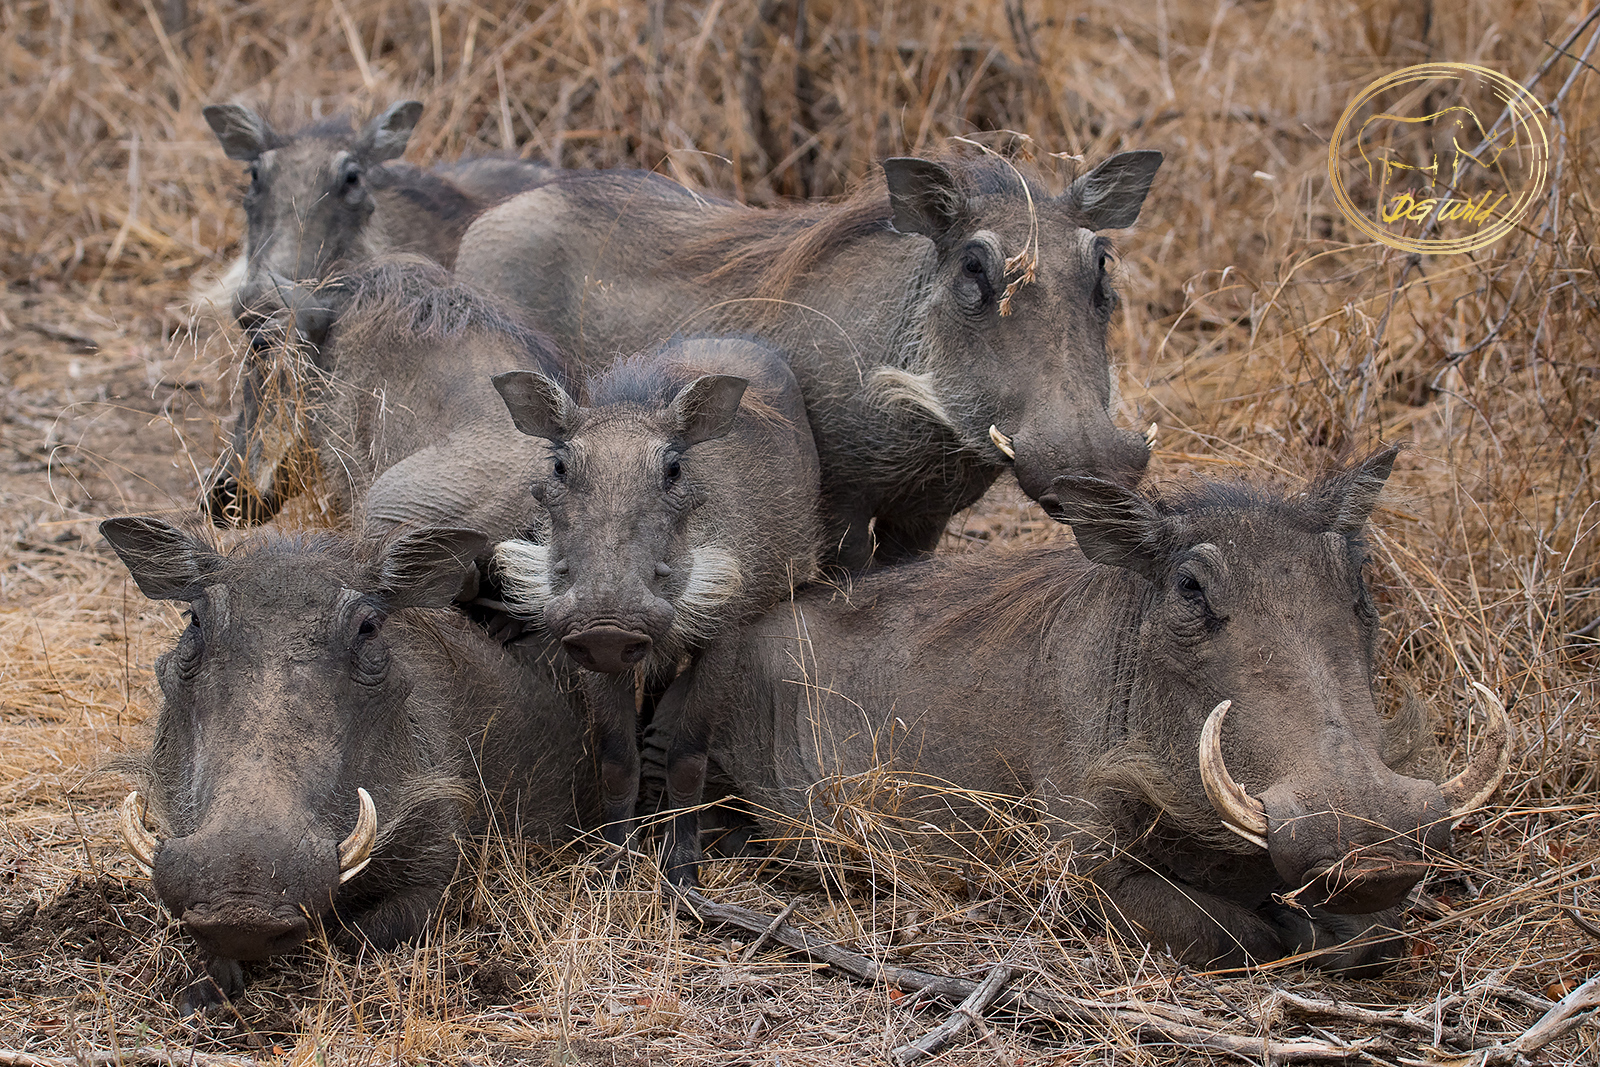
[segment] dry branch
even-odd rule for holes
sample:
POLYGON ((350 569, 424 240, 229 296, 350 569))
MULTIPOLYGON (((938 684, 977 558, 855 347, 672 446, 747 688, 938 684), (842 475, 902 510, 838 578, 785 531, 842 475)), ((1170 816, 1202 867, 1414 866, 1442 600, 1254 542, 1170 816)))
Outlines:
MULTIPOLYGON (((1144 1040, 1190 1048, 1206 1048, 1274 1061, 1341 1062, 1362 1058, 1385 1043, 1379 1038, 1361 1038, 1342 1045, 1304 1039, 1278 1040, 1225 1033, 1222 1024, 1180 1009, 1134 1002, 1111 1004, 1012 991, 996 998, 1002 1006, 1057 1022, 1100 1028, 1114 1025, 1139 1034, 1144 1040), (1200 1024, 1194 1025, 1163 1016, 1179 1012, 1200 1024)), ((886 984, 905 992, 924 991, 948 1000, 963 1002, 978 993, 979 982, 886 964, 812 936, 787 922, 774 925, 770 917, 740 906, 718 903, 693 890, 682 893, 682 900, 698 918, 714 920, 757 933, 771 929, 771 938, 863 981, 886 984)))
POLYGON ((987 976, 955 1010, 945 1022, 916 1041, 895 1049, 891 1054, 891 1059, 898 1064, 909 1064, 934 1055, 957 1037, 968 1027, 976 1022, 1018 972, 1008 964, 998 964, 991 968, 987 976))

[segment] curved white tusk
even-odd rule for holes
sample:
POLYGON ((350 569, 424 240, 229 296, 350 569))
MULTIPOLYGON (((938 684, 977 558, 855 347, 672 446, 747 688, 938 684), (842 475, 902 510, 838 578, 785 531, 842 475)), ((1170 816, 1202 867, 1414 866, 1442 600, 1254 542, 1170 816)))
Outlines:
POLYGON ((1203 726, 1199 744, 1199 764, 1202 783, 1210 801, 1221 817, 1223 825, 1240 836, 1264 849, 1268 848, 1269 823, 1262 802, 1250 796, 1229 774, 1223 758, 1220 741, 1223 721, 1231 705, 1231 700, 1224 700, 1215 707, 1203 726))
POLYGON ((1148 450, 1153 451, 1158 435, 1158 423, 1152 422, 1147 429, 1144 435, 1145 442, 1148 450))
POLYGON ((361 872, 370 861, 372 849, 376 840, 378 823, 375 805, 365 788, 358 788, 359 810, 357 824, 348 837, 339 845, 340 883, 346 882, 361 872))
POLYGON ((994 424, 989 429, 989 437, 998 449, 1009 459, 1015 460, 1015 456, 1012 439, 999 430, 994 424))
POLYGON ((159 839, 144 826, 138 804, 139 794, 135 789, 123 801, 120 808, 120 824, 121 834, 125 845, 145 877, 152 876, 156 852, 160 845, 159 839))
POLYGON ((1473 685, 1487 714, 1488 722, 1486 729, 1489 751, 1480 750, 1465 769, 1439 787, 1450 808, 1452 820, 1460 819, 1483 805, 1498 787, 1508 768, 1510 750, 1508 717, 1503 703, 1490 688, 1474 680, 1473 685))

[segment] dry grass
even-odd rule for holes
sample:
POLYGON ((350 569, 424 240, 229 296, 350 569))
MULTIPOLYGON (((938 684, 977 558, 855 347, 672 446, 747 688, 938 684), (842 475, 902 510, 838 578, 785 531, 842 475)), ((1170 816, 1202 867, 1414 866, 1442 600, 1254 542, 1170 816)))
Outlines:
MULTIPOLYGON (((1517 751, 1503 792, 1458 832, 1460 867, 1425 884, 1414 959, 1382 982, 1337 982, 1285 966, 1246 976, 1204 976, 1062 920, 1083 899, 1048 852, 1014 868, 975 869, 954 889, 858 847, 821 872, 729 862, 712 867, 710 896, 776 912, 795 899, 801 924, 880 960, 978 979, 997 960, 1021 968, 1020 989, 1118 1004, 1140 999, 1198 1012, 1228 1034, 1333 1043, 1387 1033, 1365 1056, 1426 1061, 1433 1034, 1297 1012, 1275 989, 1393 1009, 1498 1042, 1537 1019, 1539 1002, 1595 972, 1600 949, 1561 909, 1600 921, 1600 717, 1595 710, 1600 581, 1594 463, 1600 433, 1592 193, 1600 85, 1576 59, 1594 42, 1587 28, 1532 88, 1547 103, 1562 91, 1554 195, 1522 232, 1483 252, 1411 263, 1404 254, 1353 240, 1327 189, 1325 138, 1346 101, 1374 76, 1423 59, 1474 61, 1526 78, 1582 21, 1579 6, 1498 0, 1201 3, 1196 0, 887 4, 791 0, 579 0, 550 4, 430 0, 246 3, 156 0, 0 0, 0 257, 8 283, 0 308, 0 806, 0 1046, 50 1056, 160 1044, 312 1062, 827 1062, 879 1058, 942 1020, 950 1005, 832 977, 771 942, 745 960, 744 943, 663 910, 647 871, 613 888, 584 866, 484 854, 435 935, 413 949, 356 961, 320 948, 262 968, 238 1014, 191 1030, 169 1008, 185 972, 182 938, 112 843, 113 782, 85 777, 151 714, 150 665, 173 631, 174 613, 141 600, 91 534, 98 515, 188 505, 227 408, 227 339, 207 326, 188 336, 168 308, 238 248, 238 176, 199 118, 202 104, 234 97, 269 107, 285 124, 412 95, 429 105, 408 157, 420 162, 503 148, 573 167, 638 165, 751 201, 839 193, 883 155, 938 150, 957 134, 1013 149, 1097 157, 1124 147, 1161 147, 1168 159, 1122 261, 1124 308, 1117 334, 1128 422, 1162 424, 1155 478, 1244 468, 1295 480, 1368 441, 1409 439, 1377 542, 1386 694, 1414 685, 1430 702, 1453 765, 1473 747, 1465 679, 1483 678, 1513 706, 1517 751)), ((1000 1008, 959 1042, 954 1062, 1169 1063, 1227 1054, 1163 1045, 1118 1017, 1093 1025, 1000 1008)), ((1062 536, 1013 490, 998 490, 947 539, 947 549, 1062 536)), ((1551 1062, 1595 1062, 1593 1023, 1544 1050, 1551 1062)))

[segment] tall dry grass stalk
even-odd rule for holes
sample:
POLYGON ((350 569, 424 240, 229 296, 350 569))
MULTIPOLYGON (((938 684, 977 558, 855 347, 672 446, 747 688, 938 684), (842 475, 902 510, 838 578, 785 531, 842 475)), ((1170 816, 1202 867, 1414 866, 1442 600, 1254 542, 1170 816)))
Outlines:
MULTIPOLYGON (((1162 425, 1155 476, 1241 470, 1294 480, 1376 440, 1410 440, 1374 540, 1387 698, 1413 685, 1430 703, 1451 764, 1476 749, 1466 679, 1481 678, 1505 696, 1516 722, 1514 768, 1498 801, 1458 832, 1461 868, 1425 884, 1418 957, 1387 982, 1353 987, 1284 969, 1229 982, 1187 974, 1155 954, 1053 920, 1079 897, 1050 864, 974 871, 959 890, 859 844, 836 849, 836 876, 775 875, 735 861, 712 869, 712 893, 774 911, 799 896, 806 920, 867 953, 955 973, 1007 959, 1054 993, 1176 1001, 1251 1033, 1297 1025, 1267 1000, 1283 984, 1440 1014, 1441 1024, 1511 1035, 1538 1015, 1538 995, 1595 970, 1597 948, 1561 908, 1598 922, 1600 556, 1595 462, 1600 433, 1593 191, 1600 113, 1585 6, 1496 0, 1284 0, 1275 4, 1162 0, 884 2, 813 0, 336 1, 0 0, 0 257, 12 294, 64 292, 104 316, 107 291, 156 307, 226 264, 240 243, 239 176, 200 120, 201 105, 234 98, 264 108, 286 127, 345 108, 366 112, 408 95, 428 104, 408 157, 418 163, 507 150, 570 167, 639 166, 754 203, 841 193, 885 155, 942 151, 959 135, 1060 168, 1134 146, 1168 153, 1138 230, 1121 240, 1124 308, 1117 334, 1126 419, 1162 425), (1346 102, 1373 77, 1429 58, 1479 63, 1523 79, 1554 109, 1552 191, 1518 234, 1478 253, 1424 260, 1355 239, 1328 192, 1325 140, 1346 102)), ((268 967, 238 1020, 205 1031, 201 1050, 281 1045, 288 1062, 503 1059, 495 1043, 515 1041, 559 1062, 641 1057, 834 1063, 842 1041, 877 1055, 932 1025, 928 1002, 819 979, 799 958, 697 935, 660 908, 647 870, 620 888, 558 863, 533 876, 515 854, 463 882, 461 914, 415 951, 355 962, 328 952, 268 967)), ((0 863, 37 902, 80 875, 129 871, 110 848, 109 785, 65 793, 149 708, 148 665, 173 619, 123 596, 105 557, 80 552, 44 567, 26 544, 7 551, 0 656, 3 729, 0 863)), ((38 1004, 0 992, 0 1042, 52 1051, 191 1037, 169 1014, 182 941, 137 882, 117 882, 126 918, 95 937, 126 948, 100 956, 63 934, 6 974, 36 984, 38 1004)), ((972 1037, 983 1056, 1171 1063, 1181 1052, 1138 1044, 1127 1029, 1023 1025, 972 1037)), ((946 548, 1062 535, 1003 492, 955 530, 946 548)), ((1557 1062, 1593 1055, 1593 1026, 1550 1048, 1557 1062)), ((0 339, 14 343, 27 323, 0 314, 0 339)), ((1371 1032, 1346 1019, 1323 1030, 1371 1032)))

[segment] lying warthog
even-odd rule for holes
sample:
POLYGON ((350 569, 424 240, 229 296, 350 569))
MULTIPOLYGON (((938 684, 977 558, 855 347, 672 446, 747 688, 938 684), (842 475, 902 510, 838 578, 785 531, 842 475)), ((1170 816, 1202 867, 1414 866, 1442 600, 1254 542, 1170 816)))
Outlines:
POLYGON ((697 652, 714 637, 789 595, 795 585, 811 577, 816 564, 818 463, 798 385, 780 355, 760 344, 742 339, 690 339, 622 362, 587 383, 586 406, 580 406, 550 378, 521 371, 494 378, 520 431, 549 442, 549 456, 531 491, 549 511, 549 542, 505 541, 496 549, 496 567, 509 611, 539 620, 586 672, 582 680, 597 728, 608 840, 626 847, 638 792, 639 758, 636 740, 635 670, 657 683, 671 680, 683 657, 697 652))
POLYGON ((452 268, 461 236, 472 219, 490 205, 540 184, 552 173, 549 167, 519 160, 484 158, 422 169, 395 161, 401 156, 424 107, 418 101, 402 101, 358 129, 344 119, 323 121, 290 134, 277 133, 258 113, 237 104, 209 105, 202 112, 229 158, 249 163, 250 186, 244 198, 247 226, 244 256, 230 273, 236 313, 253 321, 255 305, 285 283, 323 280, 339 269, 384 252, 415 252, 452 268))
MULTIPOLYGON (((827 825, 829 797, 859 775, 882 785, 868 805, 910 820, 934 851, 970 859, 987 817, 970 792, 1035 799, 1048 810, 1048 825, 1101 859, 1090 872, 1124 925, 1198 966, 1236 966, 1317 948, 1323 966, 1354 970, 1380 967, 1397 949, 1397 904, 1450 843, 1450 821, 1484 802, 1507 767, 1508 729, 1504 710, 1485 688, 1490 723, 1470 768, 1441 786, 1394 772, 1383 761, 1385 727, 1375 707, 1371 678, 1378 617, 1362 578, 1362 531, 1394 461, 1393 448, 1287 498, 1215 483, 1162 503, 1098 480, 1066 475, 1039 501, 1053 517, 1072 526, 1079 545, 938 561, 867 576, 845 593, 817 588, 706 651, 682 709, 664 701, 657 720, 668 741, 667 788, 675 807, 697 804, 708 755, 757 808, 827 825)), ((679 881, 693 879, 698 855, 695 816, 675 818, 669 863, 679 881)))
POLYGON ((264 522, 310 481, 325 493, 328 510, 361 514, 368 530, 381 532, 401 524, 459 526, 483 530, 493 539, 524 534, 540 512, 523 488, 526 476, 542 459, 543 450, 517 432, 489 378, 496 373, 521 369, 559 376, 563 362, 546 340, 436 265, 416 256, 389 256, 313 290, 294 287, 294 311, 333 322, 318 346, 274 346, 252 352, 244 376, 244 406, 235 428, 232 451, 217 464, 202 502, 214 521, 264 522))
POLYGON ((652 176, 609 173, 567 175, 484 212, 461 240, 457 274, 524 306, 586 372, 681 330, 752 335, 786 352, 803 392, 822 467, 824 538, 830 556, 851 570, 931 551, 952 514, 976 501, 1011 461, 1023 489, 1036 497, 1062 473, 1093 473, 1128 482, 1137 480, 1149 457, 1141 437, 1113 426, 1107 328, 1117 301, 1110 270, 1110 243, 1095 231, 1132 226, 1162 158, 1156 151, 1112 155, 1056 198, 1005 161, 990 157, 939 162, 906 157, 883 162, 886 184, 869 185, 843 205, 764 211, 693 197, 652 176))
POLYGON ((225 554, 156 519, 121 517, 100 527, 147 597, 189 602, 189 627, 155 668, 163 699, 152 750, 132 772, 142 783, 123 805, 123 837, 167 906, 196 940, 205 974, 181 996, 186 1013, 242 991, 242 961, 291 951, 325 915, 336 925, 335 939, 389 947, 424 930, 458 864, 458 845, 476 798, 486 795, 500 827, 546 843, 570 840, 595 823, 597 786, 580 710, 533 660, 510 652, 447 606, 487 544, 479 532, 435 529, 361 543, 330 534, 296 538, 264 534, 225 554), (144 825, 144 804, 163 829, 158 837, 144 825))

